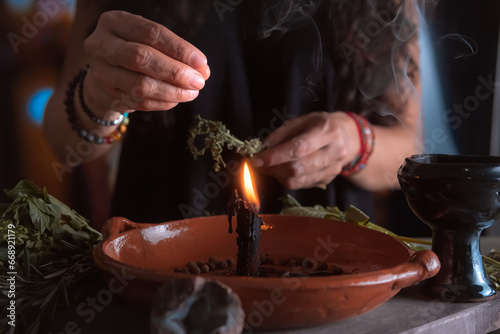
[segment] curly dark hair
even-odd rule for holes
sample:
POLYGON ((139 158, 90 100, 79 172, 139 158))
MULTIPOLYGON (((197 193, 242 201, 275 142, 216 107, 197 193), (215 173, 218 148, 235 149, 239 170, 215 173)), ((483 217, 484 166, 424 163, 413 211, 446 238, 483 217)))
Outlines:
POLYGON ((333 45, 336 51, 334 55, 339 75, 345 84, 337 106, 346 110, 356 110, 373 121, 382 118, 388 121, 387 114, 396 114, 404 108, 409 98, 412 94, 413 84, 419 82, 419 60, 411 55, 411 48, 416 47, 418 36, 418 9, 413 0, 396 0, 382 1, 366 0, 360 1, 338 0, 332 0, 331 12, 336 41, 333 45), (390 87, 399 92, 398 99, 390 99, 384 94, 390 87))

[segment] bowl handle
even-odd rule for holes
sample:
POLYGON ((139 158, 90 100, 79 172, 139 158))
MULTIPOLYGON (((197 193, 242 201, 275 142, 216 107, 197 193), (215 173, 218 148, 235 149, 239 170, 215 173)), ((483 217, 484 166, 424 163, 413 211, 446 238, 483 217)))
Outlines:
POLYGON ((415 284, 419 282, 434 276, 437 274, 440 268, 440 263, 436 254, 429 250, 422 250, 413 254, 408 261, 400 266, 398 272, 395 282, 392 288, 394 290, 398 290, 415 284))
POLYGON ((148 224, 136 223, 122 217, 113 217, 108 219, 103 226, 101 231, 104 239, 111 239, 126 231, 140 228, 144 228, 152 224, 148 224))

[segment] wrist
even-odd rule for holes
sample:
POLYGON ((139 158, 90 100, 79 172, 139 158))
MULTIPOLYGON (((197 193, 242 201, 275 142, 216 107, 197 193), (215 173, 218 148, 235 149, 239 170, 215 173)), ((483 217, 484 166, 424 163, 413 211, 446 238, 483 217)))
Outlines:
POLYGON ((372 125, 368 121, 367 119, 360 115, 350 112, 346 112, 346 114, 355 121, 357 134, 359 145, 359 149, 357 154, 353 160, 348 164, 343 167, 341 174, 343 176, 348 176, 362 170, 366 167, 367 162, 373 151, 374 146, 375 142, 375 133, 372 125))
POLYGON ((356 120, 350 116, 349 116, 348 112, 339 111, 335 113, 338 114, 337 118, 337 122, 341 122, 343 131, 343 142, 346 149, 346 153, 342 160, 343 164, 347 165, 354 160, 358 156, 361 149, 361 142, 359 139, 359 135, 358 124, 356 120))
POLYGON ((84 81, 87 71, 87 67, 78 73, 68 85, 64 102, 66 108, 67 118, 73 131, 80 137, 89 142, 96 144, 110 144, 121 139, 127 129, 128 121, 128 114, 124 114, 120 118, 120 123, 116 124, 114 120, 103 120, 98 118, 89 110, 85 111, 84 108, 88 108, 83 99, 83 89, 84 81), (89 113, 93 116, 89 117, 89 113), (97 118, 98 122, 95 121, 97 118))
POLYGON ((119 111, 114 110, 99 103, 95 97, 99 94, 96 90, 95 85, 93 85, 91 76, 87 75, 88 71, 90 71, 90 67, 88 65, 85 67, 86 71, 78 88, 78 103, 86 115, 96 123, 100 125, 116 125, 120 123, 119 120, 123 114, 119 111))

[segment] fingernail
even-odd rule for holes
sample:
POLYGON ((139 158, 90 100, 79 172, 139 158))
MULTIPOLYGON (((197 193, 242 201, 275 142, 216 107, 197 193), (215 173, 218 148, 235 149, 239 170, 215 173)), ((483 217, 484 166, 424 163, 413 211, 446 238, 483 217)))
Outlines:
POLYGON ((202 68, 207 65, 207 59, 203 56, 196 52, 193 52, 190 57, 190 65, 193 67, 198 68, 202 68))
POLYGON ((257 167, 262 167, 263 165, 263 160, 259 159, 254 159, 250 160, 251 165, 254 167, 259 168, 257 167))
POLYGON ((189 79, 189 85, 193 88, 198 90, 203 88, 205 83, 205 82, 202 76, 198 74, 192 74, 189 79))
POLYGON ((205 67, 204 71, 206 72, 201 74, 205 74, 206 78, 208 79, 210 77, 211 73, 209 66, 205 67))

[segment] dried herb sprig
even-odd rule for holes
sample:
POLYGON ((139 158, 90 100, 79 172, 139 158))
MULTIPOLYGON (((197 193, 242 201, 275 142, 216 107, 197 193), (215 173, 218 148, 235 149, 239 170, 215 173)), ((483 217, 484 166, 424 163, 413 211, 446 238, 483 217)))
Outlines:
POLYGON ((489 252, 487 256, 483 256, 483 263, 486 271, 491 281, 495 284, 497 291, 500 291, 500 251, 494 249, 489 252))
POLYGON ((15 300, 16 318, 16 332, 36 334, 43 322, 52 318, 61 305, 69 306, 73 299, 71 294, 72 288, 78 286, 79 292, 84 291, 82 282, 96 277, 98 271, 93 264, 91 252, 95 244, 102 240, 102 234, 90 227, 86 219, 48 193, 46 189, 41 190, 31 182, 23 180, 12 190, 4 190, 11 202, 0 204, 0 290, 11 291, 11 282, 15 282, 15 290, 12 297, 0 299, 0 328, 8 328, 7 308, 11 300, 15 300), (14 264, 12 254, 16 255, 14 264))
MULTIPOLYGON (((431 241, 423 240, 400 236, 383 227, 371 222, 369 216, 364 213, 359 209, 351 205, 344 212, 337 207, 325 207, 320 205, 310 206, 302 206, 292 195, 288 195, 282 199, 284 205, 283 214, 299 215, 317 217, 328 219, 334 219, 355 224, 387 234, 405 243, 412 249, 417 251, 423 249, 427 246, 433 245, 431 241)), ((492 251, 487 255, 482 255, 483 262, 486 272, 498 291, 500 291, 500 251, 492 251)))
POLYGON ((200 115, 196 115, 196 123, 189 130, 188 134, 187 147, 195 159, 205 154, 209 149, 215 162, 214 165, 214 170, 217 171, 226 166, 221 154, 225 146, 227 149, 235 151, 235 153, 245 156, 252 156, 262 150, 262 142, 257 138, 242 141, 234 136, 230 132, 222 122, 203 119, 200 115), (202 148, 198 148, 195 142, 196 142, 198 136, 204 137, 202 148))

